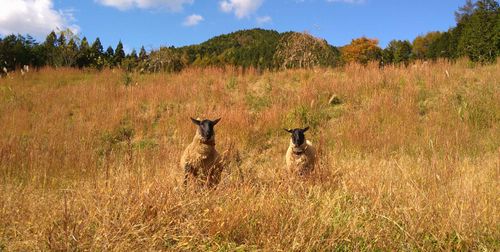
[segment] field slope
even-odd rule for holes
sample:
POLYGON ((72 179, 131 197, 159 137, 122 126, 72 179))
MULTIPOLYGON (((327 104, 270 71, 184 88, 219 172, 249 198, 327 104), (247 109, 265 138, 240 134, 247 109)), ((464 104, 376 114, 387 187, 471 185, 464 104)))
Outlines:
POLYGON ((500 250, 500 65, 476 66, 460 61, 454 64, 443 62, 413 65, 405 68, 352 65, 335 69, 296 70, 261 73, 231 69, 188 69, 176 74, 139 75, 107 70, 100 72, 69 69, 45 69, 25 75, 15 74, 0 81, 0 251, 75 250, 107 251, 152 250, 262 250, 266 251, 371 250, 500 250), (189 116, 223 118, 216 128, 217 149, 230 149, 232 163, 223 174, 223 179, 217 190, 196 192, 182 187, 182 172, 178 166, 181 151, 192 139, 195 128, 189 116), (282 128, 311 126, 307 135, 317 146, 321 154, 318 169, 310 179, 303 180, 287 173, 284 168, 284 157, 290 137, 282 128), (339 98, 329 104, 332 94, 339 98))

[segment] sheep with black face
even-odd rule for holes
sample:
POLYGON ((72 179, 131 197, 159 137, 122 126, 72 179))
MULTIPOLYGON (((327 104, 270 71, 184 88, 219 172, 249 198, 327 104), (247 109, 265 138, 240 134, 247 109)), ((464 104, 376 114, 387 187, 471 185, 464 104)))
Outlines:
POLYGON ((213 121, 209 120, 199 120, 191 118, 191 121, 197 126, 197 130, 192 142, 188 146, 183 153, 180 164, 185 173, 184 184, 187 185, 188 178, 192 178, 202 184, 204 184, 210 187, 217 185, 220 180, 223 167, 221 158, 215 147, 215 134, 214 127, 220 120, 220 118, 213 121))
POLYGON ((291 171, 300 175, 307 175, 311 173, 314 169, 316 156, 316 152, 310 141, 306 140, 304 133, 310 128, 308 127, 303 129, 299 128, 295 129, 284 129, 291 134, 291 138, 289 147, 286 154, 286 160, 287 168, 291 171))

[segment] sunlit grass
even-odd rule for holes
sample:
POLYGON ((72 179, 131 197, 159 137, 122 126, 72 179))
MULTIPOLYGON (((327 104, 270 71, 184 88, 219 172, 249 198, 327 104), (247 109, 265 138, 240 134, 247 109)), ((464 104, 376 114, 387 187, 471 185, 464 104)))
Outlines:
POLYGON ((297 250, 489 250, 500 250, 500 64, 472 67, 465 61, 454 63, 418 64, 403 68, 352 65, 336 69, 296 70, 260 73, 227 68, 188 69, 178 74, 139 75, 107 70, 101 72, 66 69, 43 69, 24 76, 14 74, 0 81, 0 250, 121 250, 297 250), (182 187, 182 171, 178 166, 180 155, 192 138, 195 129, 189 116, 223 119, 216 127, 217 148, 222 151, 234 144, 234 161, 224 172, 218 190, 195 192, 182 187), (305 180, 287 174, 284 168, 284 158, 289 139, 283 128, 312 126, 307 135, 320 150, 319 166, 312 178, 305 180), (338 102, 328 103, 333 94, 339 98, 338 102))

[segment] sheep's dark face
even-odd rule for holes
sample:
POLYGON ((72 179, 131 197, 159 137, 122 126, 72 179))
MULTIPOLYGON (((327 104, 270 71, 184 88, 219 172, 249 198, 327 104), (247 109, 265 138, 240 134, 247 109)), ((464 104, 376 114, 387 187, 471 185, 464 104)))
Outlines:
POLYGON ((305 136, 304 133, 310 128, 308 127, 307 127, 303 129, 298 128, 296 129, 284 129, 288 132, 292 134, 291 136, 292 142, 295 146, 296 147, 298 147, 304 144, 305 140, 305 136))
POLYGON ((212 139, 213 139, 214 133, 215 135, 214 127, 220 120, 222 118, 217 119, 213 121, 207 119, 202 121, 201 121, 191 118, 192 122, 198 126, 198 130, 203 139, 203 141, 208 141, 212 139))

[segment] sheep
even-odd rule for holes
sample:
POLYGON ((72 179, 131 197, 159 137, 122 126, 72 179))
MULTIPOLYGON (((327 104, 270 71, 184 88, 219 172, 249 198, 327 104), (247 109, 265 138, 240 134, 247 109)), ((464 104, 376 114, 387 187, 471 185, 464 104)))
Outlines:
POLYGON ((286 155, 286 162, 288 170, 298 173, 298 175, 302 176, 310 174, 314 170, 316 155, 316 151, 311 142, 305 139, 304 133, 310 128, 307 127, 303 129, 298 128, 296 129, 286 129, 284 130, 292 134, 290 142, 286 155))
POLYGON ((181 158, 180 165, 184 172, 184 185, 186 186, 190 177, 202 184, 204 184, 208 187, 216 186, 220 181, 221 175, 223 168, 221 157, 215 148, 215 136, 214 127, 220 120, 220 118, 213 121, 209 120, 199 120, 191 118, 191 120, 198 128, 192 142, 187 147, 184 151, 181 158))

